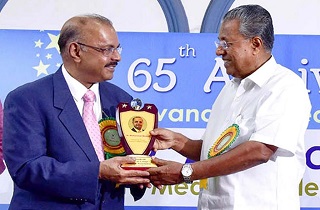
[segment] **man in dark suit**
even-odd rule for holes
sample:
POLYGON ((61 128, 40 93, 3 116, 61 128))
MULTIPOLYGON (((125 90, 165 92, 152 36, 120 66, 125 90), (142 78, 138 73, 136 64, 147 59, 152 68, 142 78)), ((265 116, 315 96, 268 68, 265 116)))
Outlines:
POLYGON ((134 116, 132 120, 133 128, 131 130, 135 132, 140 132, 144 131, 143 128, 143 118, 139 116, 135 116, 135 118, 134 116))
POLYGON ((4 156, 10 174, 14 182, 14 192, 9 209, 111 209, 124 209, 124 187, 128 185, 135 200, 140 199, 144 193, 146 186, 150 186, 148 177, 149 173, 145 171, 125 170, 120 167, 122 163, 134 163, 134 159, 127 156, 108 159, 99 161, 98 157, 82 119, 82 113, 84 105, 83 95, 89 90, 95 93, 96 98, 93 109, 96 115, 97 124, 103 113, 109 117, 115 117, 115 111, 119 102, 130 102, 133 98, 119 87, 104 81, 112 79, 116 67, 121 58, 121 50, 117 35, 110 20, 98 15, 84 15, 71 18, 62 27, 58 43, 60 48, 63 64, 56 73, 20 87, 8 94, 4 106, 4 156))
POLYGON ((3 110, 1 100, 0 102, 0 174, 2 174, 5 169, 5 165, 3 161, 3 155, 2 146, 2 142, 3 126, 3 110))

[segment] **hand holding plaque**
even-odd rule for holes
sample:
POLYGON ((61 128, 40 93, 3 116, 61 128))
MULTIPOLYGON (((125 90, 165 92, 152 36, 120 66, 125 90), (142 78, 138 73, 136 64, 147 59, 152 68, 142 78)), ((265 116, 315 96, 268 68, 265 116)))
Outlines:
POLYGON ((127 155, 133 156, 136 160, 136 164, 123 164, 121 167, 125 169, 146 170, 151 167, 156 167, 156 165, 151 162, 151 158, 149 154, 153 146, 155 139, 150 135, 150 131, 157 127, 158 123, 158 112, 157 107, 153 104, 143 104, 140 99, 133 99, 130 104, 128 103, 119 103, 116 116, 118 132, 123 146, 127 155))

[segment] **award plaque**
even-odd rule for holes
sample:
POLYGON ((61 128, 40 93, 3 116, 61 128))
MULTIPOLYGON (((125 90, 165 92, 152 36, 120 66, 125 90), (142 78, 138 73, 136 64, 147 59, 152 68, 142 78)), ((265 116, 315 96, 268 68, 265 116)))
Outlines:
POLYGON ((158 112, 157 107, 153 104, 143 104, 140 99, 133 99, 130 104, 128 103, 119 103, 117 110, 116 118, 118 131, 121 142, 124 148, 126 154, 135 157, 136 161, 134 164, 123 164, 121 167, 128 170, 132 169, 137 170, 146 170, 152 167, 158 167, 151 162, 151 158, 149 154, 152 149, 155 139, 155 138, 151 136, 149 132, 158 126, 158 112))

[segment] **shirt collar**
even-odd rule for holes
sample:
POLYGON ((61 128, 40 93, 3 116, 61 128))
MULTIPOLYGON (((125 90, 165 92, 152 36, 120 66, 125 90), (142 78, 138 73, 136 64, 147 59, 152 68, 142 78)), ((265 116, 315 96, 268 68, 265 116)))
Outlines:
POLYGON ((231 80, 234 84, 238 86, 242 82, 244 82, 245 86, 251 86, 250 83, 252 84, 253 83, 261 87, 267 82, 275 70, 276 69, 275 67, 277 64, 273 56, 270 59, 254 72, 250 75, 244 79, 234 78, 231 80))
POLYGON ((276 68, 275 67, 277 64, 273 56, 269 59, 269 60, 254 72, 246 78, 250 80, 260 87, 261 87, 269 80, 276 68))
MULTIPOLYGON (((67 83, 71 93, 73 97, 76 101, 82 101, 82 99, 83 95, 89 90, 86 87, 77 80, 71 76, 65 68, 63 64, 62 67, 62 72, 67 83)), ((95 93, 97 101, 99 94, 99 83, 95 83, 89 88, 95 93)))

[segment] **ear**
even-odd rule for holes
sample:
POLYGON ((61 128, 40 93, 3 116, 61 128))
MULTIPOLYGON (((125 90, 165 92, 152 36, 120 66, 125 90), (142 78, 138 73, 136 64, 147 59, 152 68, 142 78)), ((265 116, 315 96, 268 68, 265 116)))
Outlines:
POLYGON ((262 39, 259 37, 253 37, 251 41, 253 50, 253 53, 256 54, 261 50, 262 50, 263 44, 262 39))
POLYGON ((80 54, 81 48, 80 50, 80 45, 76 44, 78 43, 73 42, 71 43, 70 43, 69 47, 68 51, 69 49, 69 54, 72 59, 76 62, 80 62, 81 58, 80 59, 80 54))

